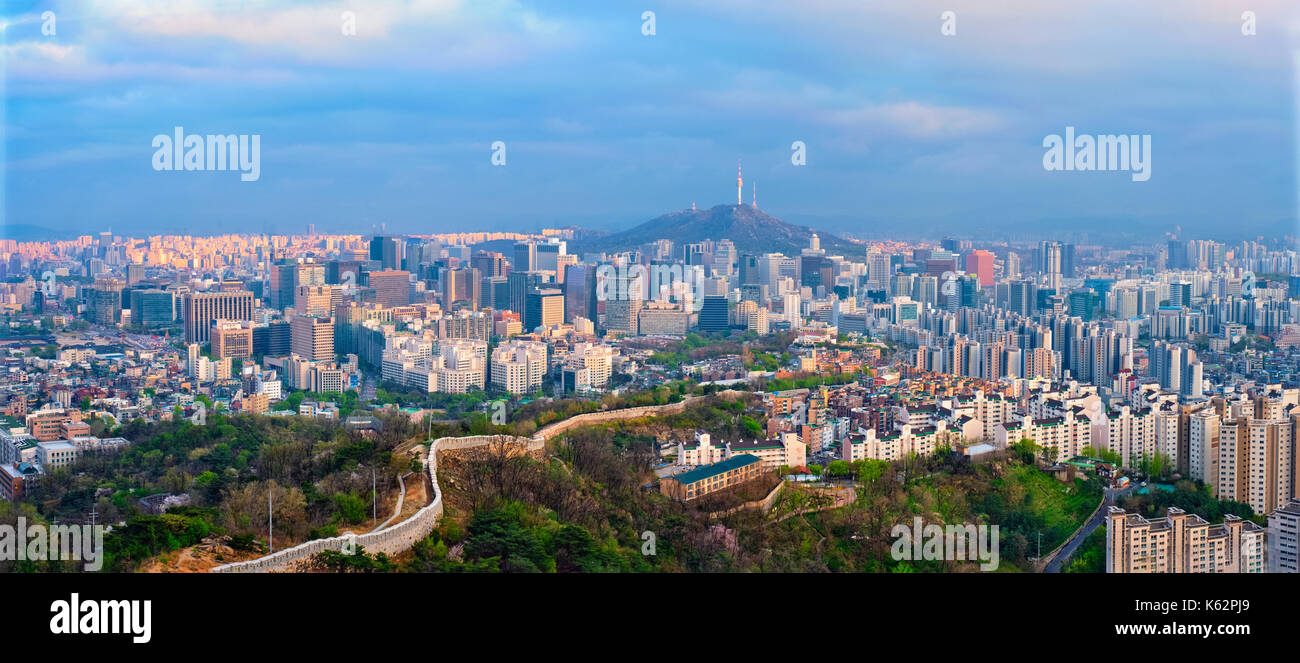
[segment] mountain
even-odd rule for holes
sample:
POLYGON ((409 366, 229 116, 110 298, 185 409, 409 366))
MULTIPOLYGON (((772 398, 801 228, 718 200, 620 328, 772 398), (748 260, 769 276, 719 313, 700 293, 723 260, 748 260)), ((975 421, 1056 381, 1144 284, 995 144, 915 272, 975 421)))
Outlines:
POLYGON ((23 242, 28 241, 44 241, 68 239, 74 238, 76 235, 65 228, 53 228, 31 224, 2 224, 0 228, 0 239, 5 239, 23 242))
POLYGON ((570 252, 612 252, 636 248, 659 239, 669 239, 677 246, 710 239, 714 240, 731 239, 739 252, 755 253, 780 252, 788 256, 797 256, 808 244, 814 232, 819 236, 821 247, 829 254, 858 256, 864 252, 864 247, 830 234, 818 232, 808 227, 789 224, 750 205, 718 205, 708 209, 687 209, 663 215, 624 231, 571 242, 570 252))

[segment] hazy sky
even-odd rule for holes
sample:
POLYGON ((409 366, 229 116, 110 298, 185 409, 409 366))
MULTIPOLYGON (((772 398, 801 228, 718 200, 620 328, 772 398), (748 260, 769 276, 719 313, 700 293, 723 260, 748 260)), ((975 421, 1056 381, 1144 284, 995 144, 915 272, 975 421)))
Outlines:
POLYGON ((595 1, 401 0, 313 3, 261 0, 90 0, 4 4, 5 223, 74 234, 111 228, 120 233, 265 231, 368 231, 379 222, 401 232, 536 228, 576 224, 617 230, 684 206, 734 202, 736 161, 743 159, 747 202, 756 181, 759 206, 778 217, 839 232, 917 231, 971 236, 989 230, 1088 232, 1129 229, 1229 237, 1294 232, 1296 213, 1296 69, 1300 40, 1294 0, 1027 2, 1004 0, 595 1), (1071 126, 1086 134, 1150 134, 1151 179, 1134 183, 1126 172, 1045 172, 1043 140, 1071 126), (260 179, 246 183, 234 172, 155 172, 153 138, 178 126, 193 134, 260 134, 260 179), (807 144, 807 165, 791 165, 792 142, 807 144), (956 35, 941 35, 941 13, 955 11, 956 35), (493 141, 506 144, 506 166, 491 164, 493 141), (341 34, 344 11, 355 11, 356 36, 341 34), (1254 37, 1241 34, 1245 9, 1256 13, 1254 37), (42 34, 44 11, 54 11, 54 35, 42 34), (642 35, 646 10, 654 11, 654 36, 642 35))

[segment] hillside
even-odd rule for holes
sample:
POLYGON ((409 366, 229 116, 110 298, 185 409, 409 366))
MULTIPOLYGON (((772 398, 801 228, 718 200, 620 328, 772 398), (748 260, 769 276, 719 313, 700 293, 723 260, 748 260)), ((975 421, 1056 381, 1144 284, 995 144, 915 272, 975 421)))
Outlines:
POLYGON ((809 240, 814 233, 818 234, 822 247, 830 254, 843 254, 857 257, 866 250, 861 246, 827 233, 818 232, 811 228, 787 223, 749 205, 718 205, 708 209, 685 209, 657 217, 627 230, 589 239, 574 241, 572 251, 617 251, 631 249, 659 239, 669 239, 679 246, 708 239, 719 240, 725 238, 733 240, 739 252, 761 253, 777 251, 792 256, 797 255, 809 245, 809 240))

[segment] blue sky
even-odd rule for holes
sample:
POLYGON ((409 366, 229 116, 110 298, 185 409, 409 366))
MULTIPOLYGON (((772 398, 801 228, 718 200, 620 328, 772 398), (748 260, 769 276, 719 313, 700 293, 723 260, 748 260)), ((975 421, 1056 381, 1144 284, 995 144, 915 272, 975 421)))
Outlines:
POLYGON ((120 233, 302 231, 368 232, 377 223, 402 232, 540 228, 571 224, 619 230, 671 210, 733 201, 736 160, 744 160, 746 187, 756 181, 760 208, 784 219, 851 234, 1062 235, 1086 239, 1119 230, 1229 238, 1296 233, 1296 69, 1300 40, 1294 2, 1271 0, 1088 2, 802 0, 798 2, 407 0, 307 3, 260 0, 87 0, 4 4, 5 224, 75 234, 111 228, 120 233), (1152 178, 1137 184, 1125 173, 1044 172, 1042 140, 1068 126, 1082 133, 1151 134, 1152 178), (243 183, 234 172, 154 172, 151 140, 179 125, 189 133, 260 134, 261 178, 243 183), (791 165, 791 142, 807 144, 807 166, 791 165), (492 166, 490 144, 505 141, 507 165, 492 166), (941 13, 955 11, 957 34, 941 35, 941 13), (356 36, 341 34, 343 11, 356 12, 356 36), (1242 36, 1244 10, 1256 12, 1256 36, 1242 36), (655 36, 642 35, 642 11, 655 12, 655 36), (55 35, 41 34, 45 10, 56 13, 55 35))

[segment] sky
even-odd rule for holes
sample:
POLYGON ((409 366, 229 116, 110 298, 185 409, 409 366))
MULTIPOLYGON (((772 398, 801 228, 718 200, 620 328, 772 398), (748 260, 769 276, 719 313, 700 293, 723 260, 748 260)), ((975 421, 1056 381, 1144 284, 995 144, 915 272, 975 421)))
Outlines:
POLYGON ((268 0, 84 0, 3 3, 4 237, 48 235, 261 232, 373 232, 527 231, 570 225, 617 231, 682 208, 734 202, 736 164, 743 162, 746 203, 755 184, 759 207, 778 218, 852 236, 1065 237, 1079 241, 1132 236, 1234 239, 1296 235, 1300 21, 1294 0, 1122 1, 903 0, 675 1, 368 0, 364 2, 277 2, 268 0), (1045 171, 1045 137, 1075 133, 1151 136, 1150 179, 1136 183, 1127 172, 1045 171), (156 135, 257 135, 260 142, 260 177, 246 182, 236 173, 154 169, 156 135), (503 166, 492 163, 496 141, 505 145, 503 166), (803 165, 792 163, 796 140, 805 145, 803 165), (1253 35, 1243 35, 1246 10, 1254 12, 1253 35), (356 34, 344 34, 345 12, 352 12, 356 34))

